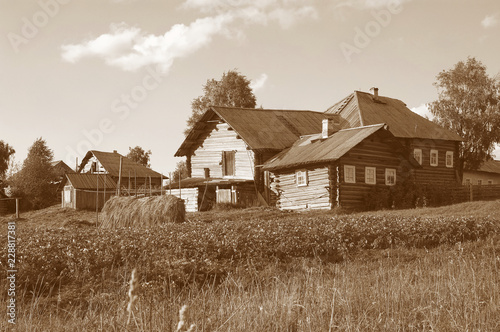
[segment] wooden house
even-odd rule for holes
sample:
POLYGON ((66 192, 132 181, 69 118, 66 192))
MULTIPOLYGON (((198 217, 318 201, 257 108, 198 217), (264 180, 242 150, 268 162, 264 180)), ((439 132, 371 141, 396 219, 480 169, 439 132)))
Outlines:
MULTIPOLYGON (((263 204, 271 204, 275 198, 269 187, 269 174, 262 171, 261 167, 263 163, 283 150, 293 145, 301 136, 321 132, 322 119, 329 118, 336 122, 338 116, 309 111, 254 109, 219 107, 211 107, 203 115, 189 133, 175 155, 177 157, 185 156, 189 175, 191 177, 180 182, 180 188, 194 188, 197 192, 199 210, 205 209, 216 203, 227 203, 248 206, 263 204)), ((173 183, 172 187, 178 187, 179 183, 173 183)))
POLYGON ((392 186, 401 181, 409 174, 409 170, 422 167, 413 158, 409 152, 391 132, 387 125, 381 124, 332 131, 326 119, 322 133, 302 137, 290 148, 285 150, 268 161, 264 166, 264 170, 272 171, 275 175, 273 188, 278 194, 277 206, 281 209, 330 209, 336 206, 340 206, 348 208, 363 208, 365 198, 368 192, 377 185, 392 186))
POLYGON ((413 176, 417 182, 437 185, 441 183, 452 184, 459 184, 460 180, 458 172, 458 148, 462 139, 456 134, 422 117, 408 109, 402 101, 387 97, 379 96, 378 89, 374 88, 374 94, 356 91, 331 107, 324 113, 329 114, 335 114, 340 116, 342 126, 351 128, 385 123, 389 127, 389 131, 397 138, 402 145, 411 151, 421 167, 413 169, 413 176))
POLYGON ((489 161, 485 161, 478 170, 474 171, 464 171, 463 176, 463 185, 500 185, 500 160, 491 160, 489 161))
POLYGON ((61 204, 62 208, 67 208, 93 210, 100 210, 108 199, 116 194, 117 185, 111 176, 104 174, 82 174, 70 173, 66 175, 66 179, 64 189, 62 192, 61 204))
POLYGON ((66 181, 66 179, 65 175, 68 174, 75 173, 75 170, 74 170, 61 160, 57 160, 59 161, 55 161, 51 162, 52 169, 54 173, 55 177, 55 181, 53 183, 55 190, 56 191, 58 200, 62 199, 61 198, 61 194, 66 181))
POLYGON ((149 168, 139 164, 120 154, 116 151, 112 152, 106 152, 91 150, 86 154, 78 168, 78 174, 105 174, 113 180, 119 186, 122 193, 133 195, 138 194, 148 194, 153 191, 160 191, 163 176, 159 173, 149 168))

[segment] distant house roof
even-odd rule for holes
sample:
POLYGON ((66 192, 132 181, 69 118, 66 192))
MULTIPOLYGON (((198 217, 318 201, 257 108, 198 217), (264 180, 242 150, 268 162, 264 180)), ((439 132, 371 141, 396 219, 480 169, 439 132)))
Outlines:
POLYGON ((75 173, 75 171, 64 162, 62 160, 59 160, 51 162, 51 166, 56 170, 56 172, 63 174, 70 173, 75 173))
POLYGON ((104 190, 105 187, 107 191, 108 190, 114 190, 118 187, 111 177, 106 175, 100 174, 79 174, 74 173, 70 174, 65 174, 69 182, 75 189, 86 190, 104 190))
POLYGON ((151 169, 139 164, 116 152, 106 152, 91 150, 86 154, 79 167, 79 172, 81 172, 90 159, 94 156, 98 160, 102 167, 106 170, 108 175, 116 177, 119 177, 120 157, 122 157, 122 177, 134 176, 141 177, 162 178, 161 174, 151 169))
POLYGON ((480 172, 495 173, 500 174, 500 160, 492 160, 488 161, 485 161, 482 165, 476 172, 480 172))
POLYGON ((321 134, 310 135, 303 137, 299 140, 290 148, 283 151, 264 164, 263 170, 274 170, 286 168, 299 167, 304 165, 328 162, 334 161, 340 158, 366 138, 380 130, 384 130, 388 136, 394 137, 389 131, 383 129, 387 127, 383 124, 378 124, 369 126, 341 130, 333 134, 325 139, 321 139, 321 134))
POLYGON ((300 136, 321 132, 322 124, 322 120, 326 118, 330 118, 334 119, 339 117, 335 115, 312 111, 260 109, 237 108, 221 107, 210 107, 203 115, 200 120, 196 123, 176 153, 177 157, 187 155, 197 147, 198 139, 203 136, 208 134, 215 126, 216 120, 225 121, 252 150, 269 151, 280 151, 291 146, 300 136))
POLYGON ((402 101, 388 97, 378 96, 378 100, 375 100, 373 95, 369 93, 356 91, 326 110, 325 114, 338 114, 347 119, 352 127, 372 125, 380 123, 384 123, 388 125, 391 132, 394 136, 401 138, 411 138, 438 139, 456 141, 460 141, 463 139, 455 133, 440 126, 422 117, 408 109, 402 101))

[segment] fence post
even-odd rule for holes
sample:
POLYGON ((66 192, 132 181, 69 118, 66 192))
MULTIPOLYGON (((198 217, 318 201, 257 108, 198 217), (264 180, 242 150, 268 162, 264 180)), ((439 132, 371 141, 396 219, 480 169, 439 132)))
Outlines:
POLYGON ((20 218, 19 213, 19 198, 16 198, 16 219, 19 219, 20 218))

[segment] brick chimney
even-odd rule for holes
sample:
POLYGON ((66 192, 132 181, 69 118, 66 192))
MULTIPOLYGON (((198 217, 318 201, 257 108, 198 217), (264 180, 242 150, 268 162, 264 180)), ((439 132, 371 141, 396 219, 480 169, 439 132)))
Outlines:
POLYGON ((334 120, 332 119, 327 118, 322 120, 322 138, 325 139, 327 138, 335 132, 337 131, 334 128, 334 120))
POLYGON ((369 90, 373 90, 373 100, 377 102, 378 100, 379 102, 379 98, 378 91, 379 89, 377 87, 373 87, 369 90))

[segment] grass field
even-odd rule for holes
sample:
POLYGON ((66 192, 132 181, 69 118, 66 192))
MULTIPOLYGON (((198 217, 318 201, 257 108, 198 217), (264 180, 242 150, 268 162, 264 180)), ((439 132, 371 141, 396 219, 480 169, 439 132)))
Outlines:
MULTIPOLYGON (((498 233, 500 201, 468 203, 445 207, 355 214, 340 216, 327 212, 286 213, 270 209, 249 209, 187 214, 188 224, 151 231, 117 231, 115 235, 96 230, 96 213, 62 210, 56 207, 22 214, 16 226, 20 259, 16 299, 18 303, 16 328, 21 331, 178 331, 179 312, 184 305, 188 306, 181 320, 186 323, 179 331, 186 331, 194 323, 193 331, 500 331, 500 237, 498 233), (346 242, 336 260, 325 259, 324 251, 339 243, 334 242, 324 246, 326 234, 340 235, 336 241, 346 242), (128 304, 129 280, 135 267, 138 281, 133 292, 138 297, 129 313, 126 309, 128 304), (231 243, 246 252, 228 255, 226 251, 231 243), (169 239, 170 245, 154 242, 158 239, 169 239), (452 233, 441 226, 449 221, 452 233), (260 228, 270 236, 262 236, 255 230, 260 228), (350 228, 345 224, 351 221, 356 225, 350 228), (412 237, 422 237, 412 243, 412 237), (272 242, 273 238, 280 239, 279 243, 272 242), (407 227, 413 221, 416 227, 407 227), (285 239, 296 238, 296 242, 285 239)), ((4 278, 0 283, 3 290, 0 299, 7 301, 7 284, 4 278)), ((10 217, 2 217, 0 226, 5 235, 10 217)), ((5 318, 0 323, 1 329, 10 328, 5 318)), ((2 254, 2 267, 7 263, 2 254)))

